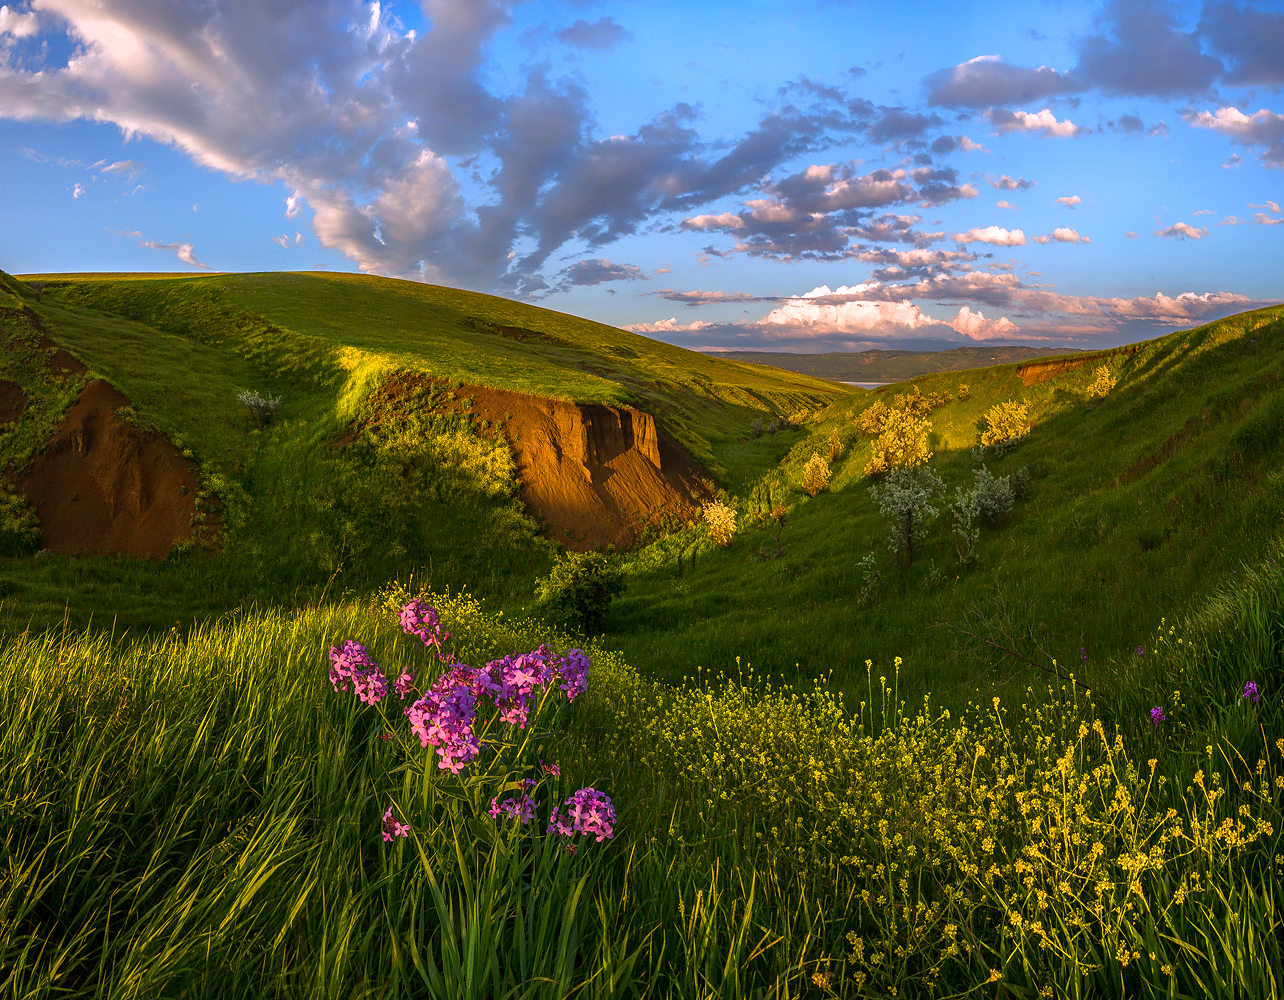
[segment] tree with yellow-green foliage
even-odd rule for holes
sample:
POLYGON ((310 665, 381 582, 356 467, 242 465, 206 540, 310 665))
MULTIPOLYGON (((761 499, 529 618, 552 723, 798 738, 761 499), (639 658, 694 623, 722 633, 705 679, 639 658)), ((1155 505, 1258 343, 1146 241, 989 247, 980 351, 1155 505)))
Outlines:
POLYGON ((814 452, 804 468, 802 479, 803 488, 808 494, 814 497, 828 486, 831 476, 829 465, 819 453, 814 452))
POLYGON ((855 422, 859 432, 868 436, 878 436, 882 431, 889 409, 882 401, 876 400, 856 417, 855 422))
POLYGON ((1008 401, 993 405, 985 415, 986 428, 981 437, 981 447, 998 446, 1002 448, 1013 444, 1025 436, 1029 430, 1029 402, 1008 401))
POLYGON ((887 411, 882 431, 874 444, 873 454, 865 469, 865 474, 869 476, 895 469, 912 467, 926 463, 932 454, 928 446, 928 438, 932 428, 931 422, 924 416, 920 416, 906 410, 892 409, 887 411))

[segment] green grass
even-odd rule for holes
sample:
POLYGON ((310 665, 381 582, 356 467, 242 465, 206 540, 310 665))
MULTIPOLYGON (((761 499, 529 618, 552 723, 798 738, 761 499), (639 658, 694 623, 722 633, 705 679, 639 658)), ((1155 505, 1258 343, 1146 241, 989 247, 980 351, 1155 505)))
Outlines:
POLYGON ((855 382, 899 382, 938 372, 954 372, 1075 353, 1072 349, 990 345, 977 347, 967 346, 938 351, 871 350, 862 352, 837 352, 814 354, 736 351, 724 352, 718 356, 734 360, 779 368, 824 379, 855 382))
MULTIPOLYGON (((368 416, 372 391, 394 371, 425 372, 448 382, 476 383, 588 402, 630 403, 644 407, 693 452, 712 459, 714 446, 739 434, 755 415, 817 406, 843 392, 813 379, 712 359, 597 324, 491 297, 410 283, 349 275, 35 276, 31 286, 5 277, 8 306, 0 321, 11 341, 32 323, 127 395, 140 416, 200 462, 204 484, 220 509, 224 531, 217 553, 188 552, 159 566, 105 558, 0 561, 0 616, 12 626, 111 619, 126 628, 169 628, 254 602, 274 604, 305 600, 327 588, 366 590, 391 576, 416 571, 443 586, 468 586, 487 596, 520 605, 549 565, 552 549, 517 505, 511 467, 495 460, 493 439, 469 440, 460 421, 405 412, 376 443, 336 451, 333 444, 355 420, 368 416), (244 389, 284 400, 270 427, 258 429, 235 398, 244 389), (517 326, 519 339, 494 331, 517 326)), ((45 385, 28 363, 29 396, 42 400, 0 444, 0 465, 22 466, 84 380, 45 385)), ((6 371, 22 360, 7 350, 6 371)))
POLYGON ((1006 680, 1022 688, 1032 677, 1019 663, 960 652, 959 635, 939 624, 962 622, 970 612, 993 615, 997 596, 1005 595, 1029 656, 1039 646, 1095 685, 1108 684, 1157 626, 1240 574, 1280 532, 1284 497, 1279 434, 1284 368, 1284 310, 1273 307, 1102 356, 1122 378, 1110 396, 1093 406, 1084 396, 1099 360, 1035 386, 1025 387, 1012 366, 925 377, 834 405, 799 432, 745 441, 723 453, 726 465, 750 470, 731 486, 746 524, 755 465, 781 459, 772 475, 792 507, 781 559, 761 559, 776 550, 764 529, 747 527, 726 550, 713 547, 701 528, 674 536, 635 556, 628 588, 609 625, 609 638, 643 669, 677 677, 694 669, 733 670, 737 655, 768 674, 796 678, 833 669, 837 678, 862 678, 867 657, 884 670, 896 655, 933 664, 901 679, 912 704, 927 689, 955 704, 1006 680), (958 566, 944 504, 921 557, 908 575, 895 565, 863 469, 872 445, 857 435, 851 418, 871 402, 920 385, 924 393, 956 390, 960 382, 970 383, 970 398, 934 410, 933 464, 952 490, 972 482, 979 419, 991 405, 1010 399, 1030 401, 1034 429, 1007 455, 982 459, 993 473, 1006 474, 1026 465, 1032 472, 1032 491, 998 527, 983 530, 977 565, 958 566), (837 431, 846 442, 829 490, 810 500, 798 487, 803 463, 837 431), (857 598, 864 582, 857 562, 874 551, 883 578, 877 599, 863 606, 857 598))
MULTIPOLYGON (((421 685, 439 669, 398 635, 393 610, 410 589, 392 588, 375 601, 240 616, 190 632, 124 642, 101 633, 10 637, 4 645, 0 779, 6 878, 0 886, 0 997, 614 997, 695 998, 960 995, 999 979, 1014 996, 1278 996, 1282 976, 1279 753, 1269 742, 1281 725, 1277 703, 1248 706, 1223 689, 1157 733, 1145 721, 1106 731, 1087 702, 1061 691, 1042 709, 990 706, 950 719, 929 708, 906 714, 872 681, 867 703, 849 714, 824 683, 796 692, 753 679, 704 686, 653 684, 595 645, 588 695, 563 708, 553 700, 506 752, 454 778, 408 733, 395 698, 386 713, 328 689, 324 648, 348 636, 364 640, 387 671, 419 670, 421 685), (615 839, 566 854, 541 831, 549 806, 586 784, 608 792, 619 810, 615 839), (511 779, 539 772, 538 759, 560 762, 563 775, 536 790, 541 822, 530 834, 484 815, 491 796, 512 792, 511 779), (1262 732, 1241 764, 1225 723, 1235 713, 1262 732), (382 842, 379 818, 390 804, 413 828, 410 839, 382 842)), ((1167 674, 1219 688, 1218 664, 1251 642, 1283 643, 1284 573, 1267 567, 1239 595, 1223 594, 1215 630, 1184 622, 1185 645, 1155 656, 1167 674)), ((533 621, 510 621, 451 597, 437 599, 459 658, 473 663, 558 638, 533 621)), ((1253 675, 1278 686, 1278 667, 1253 675)))

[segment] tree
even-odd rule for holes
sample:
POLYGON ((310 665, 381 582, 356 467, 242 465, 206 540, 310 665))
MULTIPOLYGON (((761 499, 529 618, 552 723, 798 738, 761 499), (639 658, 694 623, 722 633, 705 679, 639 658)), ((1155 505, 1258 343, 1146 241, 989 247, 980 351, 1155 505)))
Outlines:
POLYGON ((913 467, 927 462, 932 454, 928 447, 928 438, 932 428, 931 422, 924 416, 917 415, 909 410, 892 409, 887 412, 880 435, 875 442, 873 455, 865 469, 866 475, 874 475, 890 470, 913 467))
POLYGON ((903 552, 907 569, 912 568, 915 550, 921 546, 923 532, 927 523, 936 517, 939 512, 933 503, 945 495, 945 484, 926 463, 891 469, 882 484, 870 488, 870 492, 881 512, 891 523, 889 546, 893 552, 903 552))

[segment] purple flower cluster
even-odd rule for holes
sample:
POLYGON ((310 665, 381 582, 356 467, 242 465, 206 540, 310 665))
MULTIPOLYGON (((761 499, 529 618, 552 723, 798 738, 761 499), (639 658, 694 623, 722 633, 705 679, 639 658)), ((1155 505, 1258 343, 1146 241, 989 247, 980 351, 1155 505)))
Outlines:
POLYGON ((589 787, 579 790, 566 800, 563 806, 553 810, 547 832, 569 837, 577 832, 586 835, 594 835, 598 842, 613 837, 616 815, 609 796, 589 787))
POLYGON ((1150 713, 1152 724, 1157 726, 1167 721, 1167 717, 1164 712, 1163 707, 1156 706, 1151 709, 1150 713))
POLYGON ((329 677, 335 692, 348 691, 350 685, 362 702, 376 704, 386 697, 388 690, 388 681, 373 660, 367 648, 352 640, 347 640, 339 647, 331 646, 329 653, 331 664, 329 677))
POLYGON ((531 823, 534 818, 535 803, 529 795, 523 793, 518 796, 506 798, 502 803, 497 797, 493 797, 489 813, 496 820, 505 815, 518 820, 524 825, 531 823))
POLYGON ((399 822, 394 815, 394 810, 391 805, 383 815, 382 826, 383 838, 385 842, 390 842, 399 837, 404 838, 408 836, 410 829, 409 825, 399 822))
POLYGON ((444 662, 446 657, 442 650, 442 644, 450 639, 451 635, 441 624, 436 609, 421 599, 413 599, 401 608, 399 618, 401 626, 405 634, 418 636, 426 648, 435 647, 437 657, 444 662))
POLYGON ((1245 684, 1242 695, 1245 700, 1249 700, 1255 704, 1260 700, 1260 694, 1258 686, 1255 682, 1250 680, 1245 684))
POLYGON ((475 722, 478 672, 463 664, 456 664, 435 681, 426 694, 405 710, 414 731, 425 748, 432 744, 438 751, 439 767, 457 773, 480 753, 480 744, 473 728, 475 722))
POLYGON ((414 690, 414 676, 409 672, 403 672, 396 680, 394 684, 394 688, 399 697, 403 699, 414 690))

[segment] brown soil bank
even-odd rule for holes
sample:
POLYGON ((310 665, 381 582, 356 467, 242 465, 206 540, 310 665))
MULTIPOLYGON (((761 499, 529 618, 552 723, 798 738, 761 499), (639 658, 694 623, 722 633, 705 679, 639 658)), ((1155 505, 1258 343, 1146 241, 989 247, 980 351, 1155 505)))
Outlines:
POLYGON ((15 476, 15 484, 34 509, 40 522, 43 547, 59 554, 109 553, 151 559, 163 559, 180 539, 192 538, 199 484, 192 464, 161 434, 134 426, 119 418, 118 409, 129 406, 128 399, 105 381, 89 381, 55 432, 53 439, 24 472, 15 476))
MULTIPOLYGON (((529 514, 546 522, 549 537, 570 549, 584 551, 607 545, 625 547, 635 543, 647 525, 665 518, 693 519, 698 513, 692 497, 708 494, 701 480, 709 478, 676 443, 661 431, 651 415, 631 407, 573 403, 487 387, 449 384, 457 402, 437 408, 458 411, 464 400, 472 400, 466 411, 476 420, 485 420, 502 429, 514 456, 522 499, 529 514)), ((401 373, 390 378, 378 392, 390 400, 402 396, 415 385, 438 384, 422 377, 401 373)), ((343 446, 357 435, 355 431, 335 443, 343 446)))
POLYGON ((22 389, 16 382, 0 379, 0 425, 17 420, 22 414, 26 405, 26 397, 22 389))

